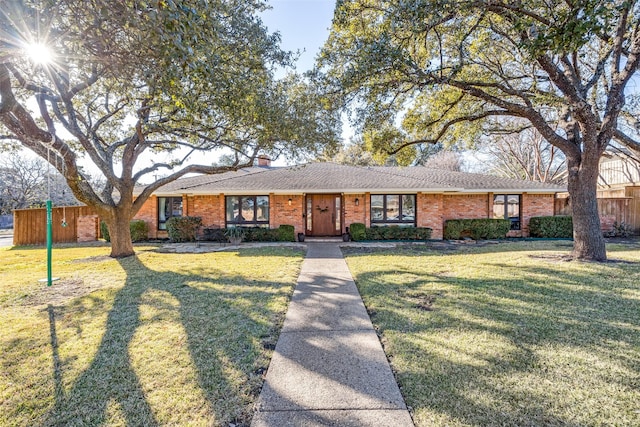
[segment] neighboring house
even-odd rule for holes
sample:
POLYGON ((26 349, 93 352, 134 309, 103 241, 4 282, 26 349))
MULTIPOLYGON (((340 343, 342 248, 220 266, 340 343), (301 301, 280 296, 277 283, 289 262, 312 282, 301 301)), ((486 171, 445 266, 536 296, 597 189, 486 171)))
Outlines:
POLYGON ((149 225, 151 238, 167 237, 166 221, 173 216, 197 216, 202 218, 203 225, 223 228, 240 226, 276 228, 283 224, 294 225, 296 233, 303 233, 308 236, 340 236, 353 223, 363 223, 367 226, 415 226, 432 228, 434 239, 442 239, 445 220, 471 218, 506 218, 511 220, 512 227, 511 236, 527 236, 529 219, 534 216, 554 215, 555 194, 567 189, 557 185, 509 179, 486 175, 428 169, 423 167, 365 167, 341 165, 332 163, 314 163, 273 169, 267 160, 261 159, 259 166, 221 174, 183 178, 159 188, 136 215, 136 219, 144 219, 149 225))
POLYGON ((627 187, 640 187, 640 161, 627 150, 619 150, 605 152, 600 162, 600 167, 598 184, 599 192, 599 197, 628 197, 627 187))

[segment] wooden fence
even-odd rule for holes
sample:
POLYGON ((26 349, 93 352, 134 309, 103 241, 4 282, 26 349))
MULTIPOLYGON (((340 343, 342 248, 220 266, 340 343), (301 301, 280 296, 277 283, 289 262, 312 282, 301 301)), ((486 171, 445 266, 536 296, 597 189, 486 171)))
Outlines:
MULTIPOLYGON (((46 208, 39 208, 37 209, 23 209, 14 211, 14 228, 13 245, 35 245, 46 244, 46 208)), ((96 215, 95 210, 87 206, 75 206, 71 207, 56 207, 52 209, 52 219, 53 243, 76 243, 78 238, 77 221, 78 217, 88 215, 96 215), (63 218, 66 223, 66 227, 62 226, 63 218)))
POLYGON ((628 221, 626 221, 634 230, 635 234, 640 234, 640 187, 636 186, 627 186, 625 189, 625 197, 630 198, 627 215, 628 221))
MULTIPOLYGON (((640 194, 638 194, 639 197, 598 198, 597 200, 599 213, 601 217, 609 216, 614 217, 616 222, 621 223, 623 222, 629 225, 636 234, 640 232, 640 194)), ((555 215, 571 215, 571 210, 568 199, 564 198, 557 198, 555 201, 555 215)))

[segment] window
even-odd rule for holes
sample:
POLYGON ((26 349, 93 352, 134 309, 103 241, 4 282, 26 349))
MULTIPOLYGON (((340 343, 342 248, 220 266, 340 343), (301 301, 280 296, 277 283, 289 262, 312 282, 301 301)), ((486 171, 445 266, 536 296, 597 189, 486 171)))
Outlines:
POLYGON ((498 219, 509 219, 511 222, 511 230, 521 230, 521 214, 520 210, 521 202, 521 195, 494 195, 493 208, 493 218, 498 219))
POLYGON ((312 231, 312 227, 313 221, 312 222, 313 212, 313 208, 312 203, 313 201, 311 197, 307 197, 306 204, 306 227, 307 231, 311 232, 312 231))
POLYGON ((371 221, 372 225, 415 225, 416 222, 415 217, 415 200, 416 196, 412 194, 406 195, 371 195, 371 221))
POLYGON ((269 223, 269 196, 226 196, 226 219, 227 227, 243 226, 250 227, 268 227, 269 223))
POLYGON ((169 218, 174 217, 181 217, 183 209, 182 201, 182 197, 158 197, 158 230, 166 230, 166 222, 169 218))

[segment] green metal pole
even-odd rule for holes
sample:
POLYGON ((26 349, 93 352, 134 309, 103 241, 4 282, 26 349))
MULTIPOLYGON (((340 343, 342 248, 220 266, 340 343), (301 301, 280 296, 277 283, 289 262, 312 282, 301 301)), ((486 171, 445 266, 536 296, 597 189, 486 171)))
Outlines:
POLYGON ((47 286, 52 286, 52 204, 51 200, 47 200, 46 203, 47 239, 47 286))

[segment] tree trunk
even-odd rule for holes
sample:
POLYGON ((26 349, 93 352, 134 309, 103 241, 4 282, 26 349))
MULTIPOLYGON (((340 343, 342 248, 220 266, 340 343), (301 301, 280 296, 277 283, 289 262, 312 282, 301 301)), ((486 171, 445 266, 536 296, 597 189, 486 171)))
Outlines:
POLYGON ((590 159, 585 156, 578 162, 568 158, 568 189, 571 201, 574 241, 573 258, 579 260, 606 261, 606 248, 599 217, 597 201, 598 158, 590 159))
POLYGON ((114 258, 121 258, 131 256, 135 254, 132 242, 130 228, 130 218, 129 211, 118 207, 114 212, 112 218, 106 220, 109 231, 111 247, 111 252, 110 256, 114 258))

